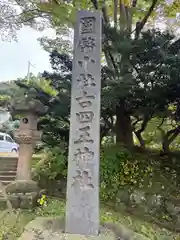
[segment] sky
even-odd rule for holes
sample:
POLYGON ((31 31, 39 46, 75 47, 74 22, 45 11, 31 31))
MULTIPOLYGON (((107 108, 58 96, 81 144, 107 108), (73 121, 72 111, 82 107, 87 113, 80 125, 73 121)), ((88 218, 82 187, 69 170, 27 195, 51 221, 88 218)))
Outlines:
POLYGON ((39 32, 29 27, 23 27, 17 34, 18 42, 12 41, 14 42, 0 42, 0 82, 14 80, 20 77, 24 77, 27 75, 28 67, 28 60, 36 67, 30 67, 30 72, 36 74, 45 70, 52 70, 49 61, 49 56, 48 52, 44 51, 37 40, 39 37, 46 36, 53 37, 54 33, 52 29, 45 30, 44 32, 39 32))

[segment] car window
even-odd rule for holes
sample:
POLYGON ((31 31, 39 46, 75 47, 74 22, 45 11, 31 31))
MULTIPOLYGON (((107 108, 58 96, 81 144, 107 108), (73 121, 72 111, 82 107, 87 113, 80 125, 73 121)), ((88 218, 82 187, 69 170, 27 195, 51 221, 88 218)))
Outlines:
POLYGON ((2 135, 0 135, 0 141, 4 140, 4 136, 2 135))
POLYGON ((11 142, 13 142, 12 138, 8 136, 6 136, 6 141, 11 142))

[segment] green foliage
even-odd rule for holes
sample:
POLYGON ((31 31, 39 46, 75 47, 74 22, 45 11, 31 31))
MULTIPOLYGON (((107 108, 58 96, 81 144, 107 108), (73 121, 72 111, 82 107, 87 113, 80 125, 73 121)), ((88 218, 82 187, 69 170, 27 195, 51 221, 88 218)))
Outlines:
POLYGON ((37 208, 36 207, 35 213, 37 216, 41 216, 48 217, 48 216, 52 217, 61 216, 65 216, 65 201, 62 199, 52 199, 48 197, 47 196, 46 203, 41 206, 37 208))
MULTIPOLYGON (((0 213, 0 239, 11 239, 16 240, 21 235, 26 224, 31 221, 37 217, 65 217, 65 201, 60 199, 52 199, 47 197, 47 204, 41 206, 36 208, 33 212, 31 211, 27 211, 19 210, 9 214, 9 213, 3 215, 3 212, 0 213)), ((130 229, 135 232, 143 235, 147 237, 152 240, 163 240, 161 239, 177 240, 179 239, 179 235, 168 231, 164 229, 161 229, 157 226, 153 224, 153 225, 147 222, 142 221, 129 214, 122 212, 120 213, 102 205, 101 210, 101 215, 100 217, 102 222, 110 222, 122 225, 130 229)))
POLYGON ((5 82, 6 83, 0 83, 0 96, 2 96, 1 98, 5 97, 6 99, 11 100, 15 98, 21 99, 21 101, 23 96, 24 98, 24 93, 23 89, 20 89, 15 83, 15 81, 13 81, 9 83, 5 82))
POLYGON ((43 180, 44 183, 50 181, 58 180, 66 177, 67 173, 67 162, 66 158, 63 153, 58 147, 51 149, 51 151, 46 152, 44 158, 37 163, 35 167, 34 174, 34 179, 35 179, 40 182, 42 182, 43 180))
POLYGON ((33 92, 33 97, 39 100, 45 106, 47 110, 45 114, 41 117, 38 124, 38 128, 43 131, 43 141, 50 147, 54 147, 58 145, 62 140, 68 142, 69 136, 69 125, 70 103, 70 96, 72 68, 72 62, 71 57, 65 54, 60 55, 56 50, 50 54, 52 67, 54 71, 53 73, 44 72, 41 77, 38 77, 38 81, 32 78, 28 83, 25 79, 22 83, 22 80, 16 82, 19 87, 27 92, 30 97, 33 92))
POLYGON ((0 212, 0 238, 1 240, 8 239, 14 239, 12 240, 18 239, 18 238, 23 231, 23 229, 28 222, 32 220, 33 220, 34 217, 32 213, 27 211, 22 212, 21 210, 14 210, 13 213, 6 213, 5 210, 3 215, 3 212, 0 212))
MULTIPOLYGON (((147 124, 141 129, 144 119, 149 120, 154 117, 165 117, 172 118, 178 115, 178 108, 172 111, 168 110, 170 105, 176 106, 179 95, 179 77, 180 73, 179 69, 180 59, 178 49, 172 51, 172 42, 175 36, 167 32, 162 32, 154 30, 143 32, 141 38, 135 41, 134 39, 127 39, 120 33, 111 28, 106 30, 107 37, 112 44, 109 48, 113 55, 126 56, 125 63, 126 67, 122 68, 121 59, 115 61, 115 69, 108 66, 102 66, 102 72, 101 125, 102 135, 106 136, 111 133, 115 134, 117 140, 122 142, 127 145, 131 142, 126 140, 132 139, 132 128, 135 132, 138 124, 132 125, 139 118, 141 123, 138 128, 142 133, 145 129, 147 124), (114 127, 117 119, 118 127, 114 127), (133 123, 130 119, 134 119, 133 123)), ((72 74, 72 59, 70 55, 66 54, 62 54, 57 51, 53 51, 50 55, 50 60, 52 67, 53 73, 45 71, 42 75, 43 82, 30 81, 29 84, 21 82, 17 83, 20 87, 26 89, 29 95, 34 89, 34 97, 39 100, 47 107, 47 112, 40 120, 38 126, 43 132, 43 141, 54 148, 62 139, 68 142, 69 134, 70 101, 70 97, 72 74)), ((177 117, 173 121, 178 121, 177 117)))
POLYGON ((42 76, 33 76, 27 81, 29 82, 25 81, 29 86, 33 88, 33 87, 36 88, 40 88, 44 91, 43 92, 53 97, 55 97, 58 93, 56 89, 51 86, 51 81, 42 77, 42 76))
POLYGON ((37 202, 38 202, 40 206, 46 206, 47 204, 47 198, 45 194, 41 194, 43 195, 39 198, 37 202))
POLYGON ((16 120, 14 121, 9 120, 5 122, 1 125, 0 130, 1 132, 5 132, 12 136, 13 138, 14 136, 14 132, 18 127, 19 129, 19 120, 16 120))
POLYGON ((7 106, 10 101, 10 97, 7 95, 0 95, 0 106, 3 107, 7 107, 7 106))
POLYGON ((101 155, 101 169, 100 173, 101 179, 101 196, 103 200, 115 199, 120 188, 124 188, 128 187, 129 188, 133 187, 142 188, 145 178, 149 177, 149 185, 150 181, 152 172, 152 167, 151 163, 146 161, 141 158, 136 154, 131 153, 131 152, 124 148, 120 148, 116 146, 107 147, 102 150, 101 155))
POLYGON ((108 147, 104 147, 101 152, 101 166, 100 170, 101 186, 101 199, 106 201, 107 200, 111 200, 115 201, 118 196, 118 192, 122 189, 129 189, 129 191, 136 189, 140 189, 148 194, 160 194, 165 197, 171 194, 175 197, 179 197, 179 191, 180 181, 178 177, 180 169, 178 162, 179 156, 172 156, 172 158, 158 155, 158 151, 153 153, 148 151, 142 152, 138 152, 137 149, 130 151, 125 148, 121 147, 113 146, 108 147))

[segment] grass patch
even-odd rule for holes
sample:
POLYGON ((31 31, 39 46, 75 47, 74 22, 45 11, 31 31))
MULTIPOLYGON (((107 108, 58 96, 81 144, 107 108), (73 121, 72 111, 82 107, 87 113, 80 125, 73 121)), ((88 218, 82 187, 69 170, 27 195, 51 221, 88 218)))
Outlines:
POLYGON ((31 212, 27 211, 18 210, 11 213, 4 214, 6 215, 0 219, 0 240, 8 239, 9 240, 14 240, 18 238, 21 234, 23 231, 24 226, 30 221, 34 219, 35 215, 31 212))
MULTIPOLYGON (((39 216, 65 216, 65 201, 57 199, 48 199, 46 206, 39 207, 32 211, 27 211, 19 210, 11 214, 6 214, 5 217, 0 219, 0 240, 6 239, 10 239, 14 240, 18 238, 21 234, 25 225, 36 217, 39 216)), ((114 211, 108 207, 102 205, 101 212, 101 222, 113 222, 118 224, 122 224, 127 227, 138 233, 142 234, 152 240, 176 240, 180 239, 180 235, 170 232, 164 229, 161 229, 154 224, 151 224, 140 220, 124 212, 118 213, 114 211)))

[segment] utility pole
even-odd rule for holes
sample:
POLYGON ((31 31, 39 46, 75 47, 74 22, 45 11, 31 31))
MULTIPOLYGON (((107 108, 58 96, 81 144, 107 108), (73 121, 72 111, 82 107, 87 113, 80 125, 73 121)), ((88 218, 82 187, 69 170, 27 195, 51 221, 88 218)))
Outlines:
POLYGON ((28 66, 27 79, 29 84, 30 76, 30 68, 31 66, 35 68, 35 66, 30 63, 32 62, 28 61, 28 66))

